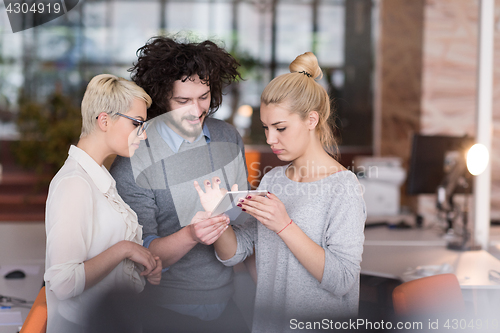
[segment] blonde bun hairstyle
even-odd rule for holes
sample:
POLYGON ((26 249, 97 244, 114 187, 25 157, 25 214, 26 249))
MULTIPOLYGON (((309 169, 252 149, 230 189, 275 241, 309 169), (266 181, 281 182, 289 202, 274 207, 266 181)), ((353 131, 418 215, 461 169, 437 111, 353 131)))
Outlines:
POLYGON ((311 51, 298 56, 289 66, 290 73, 281 75, 273 79, 265 88, 261 96, 261 103, 266 105, 273 104, 285 104, 291 112, 299 114, 302 119, 306 119, 310 111, 316 111, 319 116, 319 120, 316 130, 323 147, 326 152, 335 158, 338 156, 338 146, 333 134, 333 126, 330 122, 331 111, 330 106, 331 102, 327 92, 317 81, 322 78, 323 74, 316 57, 311 51))

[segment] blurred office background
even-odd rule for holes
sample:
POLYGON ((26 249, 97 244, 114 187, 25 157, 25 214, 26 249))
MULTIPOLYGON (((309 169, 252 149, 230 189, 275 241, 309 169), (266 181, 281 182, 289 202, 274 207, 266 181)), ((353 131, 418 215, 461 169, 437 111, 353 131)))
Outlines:
MULTIPOLYGON (((98 73, 108 72, 129 78, 128 70, 136 59, 136 52, 150 37, 165 33, 181 33, 191 39, 211 39, 223 45, 241 62, 244 79, 239 85, 229 88, 223 106, 217 114, 219 118, 231 121, 240 105, 248 105, 258 109, 261 91, 272 78, 288 71, 288 64, 298 55, 306 51, 314 51, 326 73, 322 82, 335 98, 347 94, 353 102, 344 118, 345 127, 353 127, 346 139, 348 145, 371 146, 371 141, 373 52, 372 37, 372 13, 375 8, 371 1, 346 2, 337 0, 315 1, 254 1, 208 0, 202 1, 158 0, 135 1, 83 1, 65 16, 43 25, 20 33, 12 34, 4 12, 0 43, 2 56, 2 110, 16 114, 21 89, 26 99, 43 102, 56 91, 78 100, 88 80, 98 73), (354 18, 357 23, 346 27, 346 16, 354 18), (346 83, 345 74, 352 76, 346 83)), ((16 127, 6 127, 4 137, 16 137, 16 127)), ((237 126, 244 129, 247 123, 236 120, 237 126)))
MULTIPOLYGON (((12 33, 4 4, 0 1, 0 163, 3 168, 0 180, 0 220, 4 237, 13 244, 32 245, 43 264, 44 213, 48 184, 53 174, 66 158, 69 145, 76 142, 80 131, 79 105, 87 83, 95 74, 108 73, 130 78, 128 70, 136 59, 136 52, 151 36, 180 33, 191 39, 211 39, 225 46, 242 64, 243 81, 228 87, 223 105, 215 116, 233 124, 240 130, 247 146, 247 152, 258 152, 261 164, 278 163, 269 152, 259 118, 259 101, 262 90, 273 77, 288 72, 288 65, 299 54, 309 51, 316 53, 324 73, 321 83, 330 94, 336 111, 335 123, 340 140, 341 162, 353 171, 356 157, 395 158, 408 175, 413 135, 417 133, 427 135, 476 136, 479 0, 81 0, 69 13, 43 25, 17 33, 12 33), (35 221, 28 224, 17 221, 35 221)), ((495 41, 491 165, 491 220, 500 221, 500 64, 500 0, 496 0, 494 37, 495 41)), ((401 212, 423 215, 427 225, 443 225, 436 211, 436 194, 408 195, 404 181, 398 195, 388 197, 404 208, 401 212)), ((362 276, 361 291, 362 309, 376 312, 390 304, 390 292, 400 281, 362 276)), ((373 244, 378 242, 377 229, 372 228, 371 245, 366 243, 363 264, 370 264, 370 255, 381 260, 373 244)), ((500 259, 499 231, 490 240, 490 251, 500 259)), ((17 260, 6 241, 4 253, 17 260)), ((403 266, 411 256, 401 251, 403 266)), ((437 242, 444 248, 440 234, 436 233, 437 242)), ((421 249, 431 246, 425 242, 421 249)))
MULTIPOLYGON (((0 5, 0 162, 3 166, 4 182, 0 205, 4 212, 11 211, 26 219, 43 220, 43 185, 38 186, 31 197, 19 196, 15 199, 5 199, 8 193, 21 195, 25 180, 5 181, 8 174, 24 175, 32 169, 49 175, 65 159, 68 145, 79 135, 79 104, 87 83, 95 74, 110 73, 129 78, 128 70, 136 59, 136 52, 150 37, 166 33, 181 33, 193 39, 210 38, 224 45, 242 64, 243 81, 228 88, 223 105, 216 115, 238 127, 249 147, 266 143, 259 120, 259 100, 261 91, 272 78, 288 71, 288 65, 299 54, 310 50, 316 54, 324 73, 321 83, 330 93, 337 111, 336 124, 341 143, 342 163, 352 169, 354 156, 393 156, 401 159, 403 168, 408 168, 413 133, 475 136, 478 23, 479 0, 179 0, 83 0, 69 13, 46 24, 14 34, 11 30, 4 5, 0 5), (25 208, 14 208, 19 199, 23 205, 28 202, 38 206, 36 215, 29 215, 25 208)), ((500 220, 500 157, 495 153, 500 147, 500 43, 496 42, 495 75, 492 163, 492 219, 500 220)), ((433 195, 406 196, 404 184, 401 191, 401 203, 417 213, 434 212, 435 199, 433 195)), ((497 1, 495 40, 500 38, 500 1, 497 1)))

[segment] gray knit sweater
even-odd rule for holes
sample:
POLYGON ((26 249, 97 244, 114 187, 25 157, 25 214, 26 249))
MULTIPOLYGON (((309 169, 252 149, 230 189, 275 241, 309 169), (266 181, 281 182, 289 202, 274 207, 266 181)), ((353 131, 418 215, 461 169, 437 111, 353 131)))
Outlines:
MULTIPOLYGON (((227 188, 236 183, 244 190, 247 185, 247 174, 242 140, 236 129, 223 121, 208 118, 204 121, 210 132, 211 141, 207 143, 204 138, 191 144, 183 143, 178 152, 174 153, 157 131, 154 125, 149 126, 147 131, 148 141, 142 141, 140 147, 131 159, 118 157, 111 167, 111 173, 116 180, 118 192, 125 202, 137 213, 139 222, 143 227, 143 238, 154 236, 164 237, 173 234, 189 223, 196 212, 203 211, 198 195, 193 185, 195 179, 201 184, 205 180, 217 175, 222 181, 222 186, 227 188)), ((217 260, 212 246, 198 244, 164 273, 159 286, 146 285, 146 291, 155 304, 215 304, 222 303, 230 299, 233 293, 232 268, 226 267, 217 260)), ((161 116, 154 119, 160 122, 161 116)))
POLYGON ((255 245, 258 280, 253 325, 253 332, 280 332, 293 331, 289 320, 318 320, 357 315, 359 298, 359 277, 364 238, 365 206, 360 185, 355 175, 349 171, 341 171, 315 182, 301 183, 290 180, 284 173, 286 166, 276 168, 265 175, 259 187, 276 195, 284 204, 290 217, 310 238, 325 250, 325 265, 322 282, 318 282, 298 261, 278 235, 253 218, 240 227, 234 227, 238 243, 236 255, 222 263, 229 266, 240 262, 253 252, 255 245))

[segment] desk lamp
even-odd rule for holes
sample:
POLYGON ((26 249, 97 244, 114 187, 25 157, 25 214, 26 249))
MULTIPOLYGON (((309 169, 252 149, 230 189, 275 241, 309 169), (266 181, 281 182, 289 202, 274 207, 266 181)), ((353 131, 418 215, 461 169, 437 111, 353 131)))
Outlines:
POLYGON ((481 144, 474 144, 467 152, 466 156, 458 151, 451 151, 446 154, 444 167, 445 173, 443 180, 437 189, 437 207, 439 211, 444 213, 450 227, 458 216, 462 216, 463 226, 463 230, 458 240, 450 241, 447 246, 450 249, 466 251, 469 250, 479 250, 480 246, 474 245, 468 227, 468 204, 467 199, 462 210, 455 209, 453 197, 459 187, 466 188, 470 186, 469 182, 465 176, 466 170, 474 176, 481 174, 487 167, 489 160, 489 154, 487 148, 481 144))

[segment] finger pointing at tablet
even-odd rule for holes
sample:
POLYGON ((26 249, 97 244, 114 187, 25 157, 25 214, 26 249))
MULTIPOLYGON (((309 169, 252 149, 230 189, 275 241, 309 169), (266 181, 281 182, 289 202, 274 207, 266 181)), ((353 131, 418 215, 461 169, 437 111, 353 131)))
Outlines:
MULTIPOLYGON (((194 180, 194 186, 200 198, 200 201, 204 209, 208 212, 212 212, 217 205, 227 192, 226 188, 220 188, 221 181, 219 177, 216 176, 212 178, 212 181, 204 180, 203 183, 206 191, 203 191, 198 182, 194 180)), ((232 187, 232 191, 237 191, 239 185, 235 184, 232 187)))

